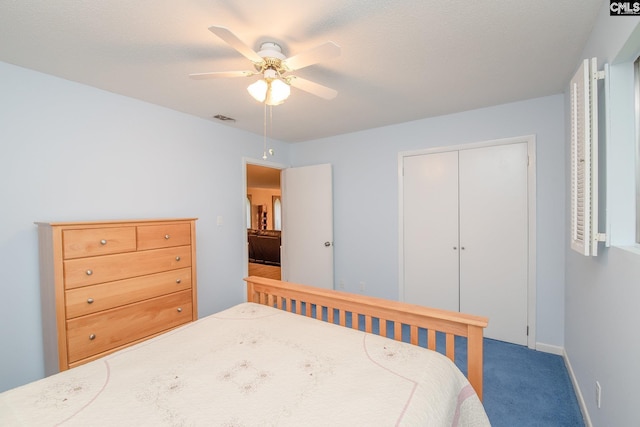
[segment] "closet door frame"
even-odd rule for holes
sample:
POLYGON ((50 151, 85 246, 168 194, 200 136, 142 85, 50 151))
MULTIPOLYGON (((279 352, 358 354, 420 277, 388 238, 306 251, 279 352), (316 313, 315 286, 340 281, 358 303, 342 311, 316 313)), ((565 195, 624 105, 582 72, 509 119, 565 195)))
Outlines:
POLYGON ((406 151, 398 153, 398 159, 399 229, 398 237, 399 241, 398 247, 399 263, 398 273, 399 295, 400 302, 405 300, 404 283, 404 225, 402 219, 404 215, 404 185, 403 166, 405 157, 420 155, 487 147, 520 143, 526 143, 528 156, 527 179, 528 225, 528 254, 527 277, 527 321, 528 327, 527 346, 534 350, 536 346, 536 222, 536 144, 535 135, 526 135, 517 137, 500 139, 464 144, 438 147, 412 151, 406 151))

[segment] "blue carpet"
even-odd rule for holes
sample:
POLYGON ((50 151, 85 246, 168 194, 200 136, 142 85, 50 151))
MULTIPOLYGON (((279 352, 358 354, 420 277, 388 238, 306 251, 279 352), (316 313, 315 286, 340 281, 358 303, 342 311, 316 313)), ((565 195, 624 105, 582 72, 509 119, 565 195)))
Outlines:
MULTIPOLYGON (((484 343, 484 375, 483 404, 493 427, 580 427, 585 426, 572 384, 562 357, 557 355, 531 350, 526 347, 485 338, 484 343)), ((467 369, 466 338, 456 337, 455 363, 466 376, 467 369)), ((438 333, 436 339, 436 351, 445 354, 445 335, 438 333)), ((419 345, 426 348, 427 336, 426 329, 419 331, 419 345)), ((403 341, 408 341, 409 331, 407 325, 403 325, 403 341)), ((379 330, 379 319, 373 319, 373 332, 377 334, 379 330)), ((364 317, 359 316, 358 323, 360 330, 364 330, 364 317)), ((388 328, 388 336, 393 339, 393 326, 389 321, 388 328)), ((351 327, 351 313, 347 313, 346 320, 347 327, 351 327)), ((322 314, 323 320, 327 320, 326 307, 322 314)), ((306 313, 306 304, 303 303, 302 312, 306 313)), ((311 311, 315 317, 315 305, 311 311)))
POLYGON ((560 356, 531 350, 525 347, 485 338, 484 355, 484 406, 493 427, 556 426, 569 427, 585 425, 572 384, 562 357, 560 356))

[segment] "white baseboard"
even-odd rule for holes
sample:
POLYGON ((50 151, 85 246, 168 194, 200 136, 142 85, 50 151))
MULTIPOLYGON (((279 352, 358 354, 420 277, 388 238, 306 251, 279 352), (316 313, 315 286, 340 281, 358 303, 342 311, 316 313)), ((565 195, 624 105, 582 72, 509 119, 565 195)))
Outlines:
POLYGON ((557 355, 562 356, 564 356, 565 352, 563 347, 552 345, 537 342, 535 350, 543 352, 557 355))
POLYGON ((570 362, 568 355, 564 349, 562 355, 570 377, 579 405, 586 427, 593 427, 586 405, 584 398, 579 386, 570 362))

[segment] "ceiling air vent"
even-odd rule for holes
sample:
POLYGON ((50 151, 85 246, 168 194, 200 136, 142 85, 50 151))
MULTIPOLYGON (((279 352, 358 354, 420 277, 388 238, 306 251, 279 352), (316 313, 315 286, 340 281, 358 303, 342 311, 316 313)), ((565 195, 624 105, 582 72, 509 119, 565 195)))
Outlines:
POLYGON ((229 117, 219 114, 216 115, 212 117, 219 120, 227 122, 228 121, 233 122, 237 121, 233 118, 229 117))

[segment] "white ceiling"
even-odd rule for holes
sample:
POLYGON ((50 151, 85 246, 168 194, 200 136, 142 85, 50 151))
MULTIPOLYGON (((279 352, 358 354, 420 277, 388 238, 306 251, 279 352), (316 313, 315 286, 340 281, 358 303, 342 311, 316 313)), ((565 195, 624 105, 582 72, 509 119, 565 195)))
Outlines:
POLYGON ((342 47, 342 56, 298 71, 299 76, 338 90, 335 100, 326 101, 296 89, 284 104, 273 108, 273 138, 291 143, 564 92, 604 0, 288 0, 190 0, 174 1, 140 0, 0 0, 0 60, 208 119, 219 113, 237 120, 226 125, 258 134, 263 132, 263 107, 249 96, 245 87, 258 77, 229 79, 193 80, 186 77, 191 73, 251 69, 250 62, 206 29, 211 25, 226 26, 255 51, 263 40, 280 43, 289 57, 331 40, 342 47))

